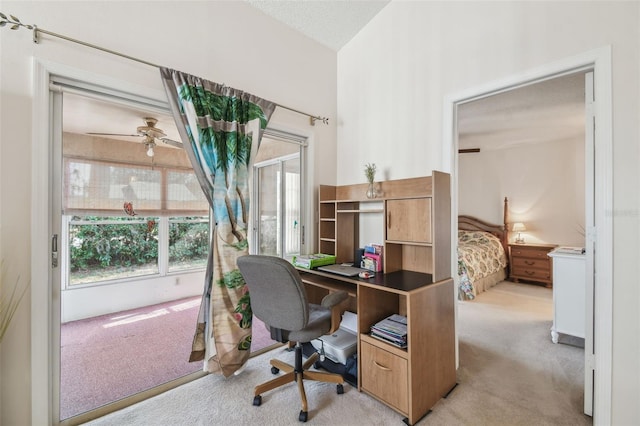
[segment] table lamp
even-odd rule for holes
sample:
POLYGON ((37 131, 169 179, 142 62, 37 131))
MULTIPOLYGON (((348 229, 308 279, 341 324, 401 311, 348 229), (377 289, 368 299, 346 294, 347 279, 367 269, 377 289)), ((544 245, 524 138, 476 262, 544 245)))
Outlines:
POLYGON ((517 232, 518 234, 515 240, 515 242, 519 244, 523 244, 525 242, 523 237, 522 239, 522 237, 521 232, 526 230, 524 223, 518 222, 513 224, 512 229, 513 232, 517 232))

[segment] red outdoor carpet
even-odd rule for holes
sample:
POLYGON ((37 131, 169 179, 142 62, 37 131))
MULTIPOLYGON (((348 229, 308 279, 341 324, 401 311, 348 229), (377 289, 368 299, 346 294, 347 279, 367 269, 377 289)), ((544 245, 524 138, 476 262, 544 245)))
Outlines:
MULTIPOLYGON (((63 324, 61 328, 61 353, 60 418, 66 419, 101 406, 200 370, 203 362, 188 363, 201 297, 197 296, 170 302, 63 324)), ((252 352, 274 343, 262 323, 254 317, 252 352)))

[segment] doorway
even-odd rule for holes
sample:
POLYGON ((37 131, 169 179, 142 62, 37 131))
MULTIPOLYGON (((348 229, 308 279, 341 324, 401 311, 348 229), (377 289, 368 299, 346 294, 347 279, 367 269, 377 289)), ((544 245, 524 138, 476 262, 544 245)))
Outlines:
MULTIPOLYGON (((493 83, 450 96, 445 99, 444 131, 446 144, 443 153, 443 163, 450 168, 452 176, 452 223, 457 223, 458 199, 458 159, 457 108, 461 104, 542 81, 577 72, 590 70, 594 72, 593 85, 595 102, 590 106, 593 110, 592 118, 594 139, 592 145, 585 144, 585 173, 587 178, 587 194, 592 193, 592 200, 586 199, 587 213, 592 212, 593 224, 587 223, 586 235, 588 275, 593 278, 593 292, 591 301, 598 300, 598 304, 590 303, 585 307, 595 320, 586 324, 593 324, 593 356, 585 357, 585 368, 593 368, 593 379, 594 423, 608 423, 611 415, 611 383, 612 277, 612 219, 607 213, 612 210, 612 166, 611 53, 610 48, 602 48, 493 83), (597 236, 598 250, 590 250, 597 236), (593 270, 598 270, 598 275, 593 274, 593 270)), ((451 239, 456 240, 455 230, 453 226, 451 239)))
MULTIPOLYGON (((584 200, 592 200, 589 174, 585 170, 585 151, 591 150, 586 134, 586 85, 588 73, 581 71, 506 91, 458 105, 457 118, 459 155, 458 162, 458 214, 468 215, 494 223, 502 223, 502 203, 506 196, 509 200, 507 218, 508 224, 520 223, 527 226, 518 235, 521 239, 519 247, 525 247, 530 250, 553 246, 585 248, 585 223, 593 217, 588 210, 594 207, 584 200)), ((591 337, 584 334, 586 319, 584 313, 586 289, 592 288, 591 283, 583 281, 579 292, 572 297, 575 304, 582 298, 582 314, 576 324, 575 336, 562 336, 561 344, 582 347, 570 349, 574 359, 571 366, 585 372, 580 374, 567 373, 567 379, 575 393, 574 399, 584 397, 585 405, 575 409, 591 415, 591 371, 584 366, 591 337)), ((553 277, 549 274, 547 288, 538 291, 548 302, 548 317, 541 317, 551 325, 553 318, 553 295, 565 288, 568 282, 549 284, 553 277)), ((535 267, 542 265, 526 259, 527 274, 541 274, 531 277, 532 281, 515 284, 520 287, 543 285, 539 280, 545 273, 535 267)), ((559 357, 564 349, 553 346, 547 332, 547 355, 559 357)), ((523 264, 512 257, 509 270, 523 264)), ((509 243, 514 243, 515 233, 511 232, 509 243)), ((565 315, 566 307, 560 311, 565 315)), ((532 323, 540 320, 531 318, 532 323)), ((549 265, 549 273, 554 269, 549 265)))

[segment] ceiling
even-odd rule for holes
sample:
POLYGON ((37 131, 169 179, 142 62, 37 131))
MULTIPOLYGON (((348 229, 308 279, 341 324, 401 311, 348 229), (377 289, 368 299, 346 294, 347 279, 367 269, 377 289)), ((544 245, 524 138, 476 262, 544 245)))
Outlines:
MULTIPOLYGON (((181 141, 172 116, 166 113, 161 113, 123 104, 109 102, 73 94, 65 93, 63 107, 63 131, 71 133, 84 134, 89 136, 93 133, 105 133, 100 138, 122 140, 139 143, 143 141, 142 135, 137 135, 137 127, 146 125, 144 118, 149 117, 159 120, 154 126, 162 130, 170 140, 181 141)), ((170 147, 170 145, 158 142, 159 146, 170 147)))
POLYGON ((388 4, 390 0, 342 0, 338 1, 334 0, 282 0, 278 1, 270 0, 244 0, 249 4, 275 19, 300 32, 337 52, 360 31, 374 16, 388 4))
POLYGON ((540 82, 460 105, 457 112, 458 122, 459 148, 489 150, 503 149, 518 145, 579 138, 583 138, 585 129, 585 82, 584 73, 577 73, 540 82))

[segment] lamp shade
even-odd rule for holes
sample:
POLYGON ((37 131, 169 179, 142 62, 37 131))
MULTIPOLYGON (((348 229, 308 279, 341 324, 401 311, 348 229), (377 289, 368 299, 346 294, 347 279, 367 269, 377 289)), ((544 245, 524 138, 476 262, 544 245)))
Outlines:
POLYGON ((524 223, 519 222, 515 222, 512 227, 512 231, 517 232, 521 232, 526 230, 524 223))

